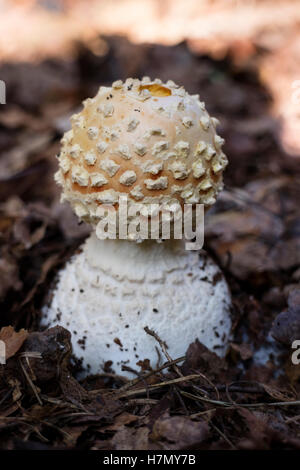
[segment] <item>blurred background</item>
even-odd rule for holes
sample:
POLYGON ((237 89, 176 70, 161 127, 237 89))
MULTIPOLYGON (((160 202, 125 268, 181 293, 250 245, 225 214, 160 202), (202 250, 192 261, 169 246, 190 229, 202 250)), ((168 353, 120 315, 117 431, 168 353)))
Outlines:
POLYGON ((83 42, 98 57, 105 56, 107 45, 104 41, 96 40, 101 35, 122 35, 136 45, 146 42, 163 44, 169 46, 185 41, 192 52, 197 53, 205 51, 220 61, 231 48, 236 60, 239 64, 259 58, 259 72, 261 80, 270 90, 274 99, 273 108, 274 116, 282 118, 282 140, 286 149, 291 153, 299 153, 297 134, 299 119, 296 103, 292 101, 293 82, 299 79, 299 36, 300 6, 297 0, 114 0, 0 0, 1 25, 0 32, 0 61, 37 61, 47 57, 57 57, 70 58, 76 53, 78 41, 83 42))
MULTIPOLYGON (((205 228, 205 248, 220 266, 230 286, 233 298, 233 339, 226 360, 220 365, 215 358, 196 350, 190 356, 192 371, 196 367, 224 392, 224 381, 254 381, 265 386, 248 393, 237 387, 237 400, 251 401, 299 399, 300 371, 290 360, 292 341, 300 337, 300 5, 297 0, 0 0, 0 79, 6 84, 6 104, 0 104, 0 328, 7 325, 38 331, 41 308, 49 295, 55 275, 88 234, 89 228, 83 224, 79 225, 68 205, 59 203, 59 191, 53 180, 61 136, 69 127, 69 117, 80 108, 82 100, 95 94, 100 85, 108 85, 115 80, 146 75, 164 80, 172 79, 193 94, 198 93, 210 113, 220 120, 219 134, 227 140, 224 149, 230 162, 225 174, 225 187, 216 204, 207 214, 205 228)), ((270 407, 259 416, 230 410, 223 421, 222 413, 213 421, 211 446, 217 448, 290 446, 299 448, 299 408, 287 407, 275 414, 270 407), (272 423, 272 432, 266 425, 272 423)), ((43 438, 17 421, 19 439, 29 439, 32 432, 38 442, 43 438)), ((2 422, 3 447, 12 447, 10 433, 14 425, 2 422)), ((12 390, 4 387, 2 403, 7 417, 16 411, 16 405, 4 400, 12 390)), ((49 442, 71 444, 67 436, 55 431, 49 442)), ((112 386, 111 382, 92 378, 85 388, 112 386)), ((172 414, 186 415, 186 408, 174 398, 172 414)), ((32 405, 32 397, 27 389, 25 396, 25 408, 32 405)), ((37 416, 35 400, 27 415, 37 416)), ((91 433, 93 445, 103 445, 91 433)), ((57 421, 52 410, 54 425, 60 426, 63 421, 57 421)), ((54 357, 52 367, 56 371, 58 366, 54 357)), ((81 434, 76 430, 73 444, 81 434)), ((18 364, 12 377, 18 376, 18 364)), ((42 423, 38 429, 46 435, 42 423)), ((141 409, 148 414, 150 406, 141 409)), ((195 435, 189 429, 184 435, 195 435)))

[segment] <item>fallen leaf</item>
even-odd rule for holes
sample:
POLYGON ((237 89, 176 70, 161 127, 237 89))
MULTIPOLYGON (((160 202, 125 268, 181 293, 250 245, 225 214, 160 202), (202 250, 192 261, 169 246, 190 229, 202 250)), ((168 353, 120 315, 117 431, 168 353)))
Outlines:
POLYGON ((149 434, 150 432, 148 428, 144 426, 137 429, 131 428, 124 426, 122 426, 116 433, 111 440, 111 444, 114 450, 149 450, 149 434))
POLYGON ((14 356, 20 349, 27 338, 29 333, 26 330, 22 329, 17 333, 11 325, 7 327, 3 327, 0 331, 0 340, 5 343, 5 350, 6 360, 14 356))
POLYGON ((155 422, 152 430, 151 437, 152 441, 158 441, 163 443, 164 449, 169 449, 180 450, 198 448, 209 436, 209 426, 207 422, 203 421, 193 421, 189 418, 184 416, 177 416, 171 417, 166 413, 155 422))

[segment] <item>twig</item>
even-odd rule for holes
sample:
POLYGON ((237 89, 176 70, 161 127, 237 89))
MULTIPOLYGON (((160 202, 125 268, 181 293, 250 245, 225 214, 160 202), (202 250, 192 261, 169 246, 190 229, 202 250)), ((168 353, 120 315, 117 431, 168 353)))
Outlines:
POLYGON ((241 407, 248 408, 252 408, 264 406, 300 406, 300 400, 294 401, 281 402, 263 403, 241 404, 233 402, 228 402, 217 400, 209 399, 205 397, 202 397, 198 395, 194 395, 188 392, 182 391, 180 393, 185 396, 190 398, 196 401, 201 401, 225 407, 232 408, 241 407))
MULTIPOLYGON (((144 329, 146 333, 155 338, 158 343, 160 344, 161 348, 167 359, 170 363, 174 361, 172 359, 171 357, 167 351, 168 346, 167 345, 154 331, 150 329, 146 326, 144 329)), ((183 375, 178 368, 176 364, 174 364, 174 369, 176 372, 180 377, 183 375)))
POLYGON ((0 405, 1 407, 2 403, 4 403, 6 399, 10 396, 13 390, 14 389, 10 389, 6 392, 8 393, 5 393, 4 397, 0 400, 0 405))
POLYGON ((156 390, 164 386, 167 386, 187 381, 197 379, 199 379, 199 374, 195 375, 191 375, 174 379, 157 384, 149 385, 147 389, 145 388, 136 389, 127 391, 127 392, 119 394, 116 394, 115 398, 118 399, 120 398, 146 393, 148 389, 149 391, 156 390))
POLYGON ((211 422, 210 421, 210 426, 217 431, 220 435, 228 444, 233 450, 237 450, 237 449, 234 445, 224 433, 215 425, 211 422))
POLYGON ((215 409, 217 408, 210 408, 210 409, 202 411, 189 415, 190 418, 193 419, 200 416, 210 413, 217 410, 215 409))
MULTIPOLYGON (((170 367, 174 364, 176 364, 185 360, 186 356, 181 357, 166 363, 155 370, 143 375, 143 379, 146 379, 165 369, 170 367)), ((118 391, 124 391, 135 385, 141 381, 141 378, 137 378, 130 381, 120 388, 119 389, 118 391)))
POLYGON ((291 417, 286 419, 285 422, 285 423, 289 424, 288 423, 296 422, 300 420, 300 415, 296 415, 298 416, 291 417))
POLYGON ((130 400, 127 402, 125 404, 126 407, 132 406, 149 405, 155 405, 160 401, 155 399, 151 399, 145 398, 146 399, 140 398, 142 399, 134 399, 130 400))
POLYGON ((25 351, 18 354, 18 357, 35 358, 42 359, 42 356, 40 352, 29 351, 25 351))
MULTIPOLYGON (((39 436, 41 440, 45 442, 49 442, 49 440, 41 434, 39 430, 37 429, 35 425, 29 422, 27 417, 7 417, 1 416, 0 419, 2 421, 11 421, 11 425, 10 426, 18 425, 18 426, 20 425, 16 423, 16 421, 20 421, 21 422, 25 425, 29 427, 39 436)), ((31 418, 30 418, 31 420, 33 419, 31 418)))
POLYGON ((148 384, 143 375, 140 373, 136 371, 130 367, 123 365, 122 368, 122 370, 129 371, 137 375, 139 379, 139 381, 143 382, 147 391, 147 398, 149 398, 148 385, 148 384))
POLYGON ((33 382, 30 377, 22 363, 21 359, 19 359, 19 362, 23 372, 34 393, 35 397, 36 396, 38 402, 42 407, 43 405, 43 403, 33 382))
POLYGON ((62 429, 60 427, 48 422, 48 421, 43 420, 39 420, 40 422, 41 423, 55 430, 61 434, 62 435, 66 437, 67 437, 68 440, 71 440, 72 438, 72 436, 68 433, 62 429))
POLYGON ((73 408, 77 409, 81 409, 80 407, 70 402, 66 402, 58 399, 57 398, 49 397, 46 395, 41 394, 40 396, 43 400, 44 401, 54 404, 59 405, 65 407, 73 408))

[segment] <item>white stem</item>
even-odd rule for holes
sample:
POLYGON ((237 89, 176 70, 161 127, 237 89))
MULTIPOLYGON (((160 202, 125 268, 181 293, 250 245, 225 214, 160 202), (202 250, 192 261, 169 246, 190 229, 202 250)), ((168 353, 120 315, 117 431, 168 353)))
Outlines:
POLYGON ((118 373, 122 373, 122 363, 139 370, 138 362, 148 358, 150 366, 155 367, 159 359, 156 349, 158 343, 143 330, 146 326, 154 330, 167 345, 169 354, 174 358, 184 355, 190 343, 198 339, 208 347, 219 354, 223 354, 228 343, 231 324, 229 312, 230 306, 230 296, 227 285, 218 268, 205 254, 185 250, 182 242, 169 241, 161 243, 150 241, 139 243, 117 240, 99 240, 93 233, 86 241, 80 254, 74 256, 60 274, 59 281, 53 296, 52 304, 44 310, 44 324, 48 323, 52 326, 58 323, 72 331, 72 342, 75 355, 82 358, 85 367, 95 373, 102 370, 105 362, 112 361, 112 369, 118 373))
POLYGON ((99 240, 93 232, 85 243, 84 249, 87 261, 91 267, 110 274, 111 276, 120 279, 126 278, 129 280, 141 280, 151 273, 151 277, 155 278, 156 275, 161 278, 162 271, 166 273, 176 270, 184 270, 188 264, 194 263, 198 263, 198 253, 188 253, 185 249, 183 240, 169 240, 162 242, 158 242, 151 240, 146 240, 140 243, 124 240, 99 240))

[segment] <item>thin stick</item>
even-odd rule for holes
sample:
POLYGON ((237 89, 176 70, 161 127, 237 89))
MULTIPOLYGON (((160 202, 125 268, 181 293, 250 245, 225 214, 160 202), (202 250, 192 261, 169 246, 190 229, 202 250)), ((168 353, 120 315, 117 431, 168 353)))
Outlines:
POLYGON ((200 416, 210 413, 217 410, 215 409, 217 408, 210 408, 210 409, 202 411, 189 415, 190 418, 193 419, 200 416))
POLYGON ((237 450, 237 449, 234 445, 224 433, 215 425, 211 422, 210 423, 210 424, 215 431, 217 431, 220 435, 228 444, 233 450, 237 450))
MULTIPOLYGON (((170 367, 175 364, 182 362, 186 359, 186 356, 181 356, 183 357, 178 358, 167 363, 159 367, 159 368, 144 375, 143 374, 143 379, 146 379, 165 369, 170 367)), ((119 387, 119 391, 124 391, 140 382, 142 378, 137 378, 130 381, 120 388, 119 387)))
POLYGON ((152 399, 147 399, 149 398, 142 399, 144 398, 138 399, 138 398, 136 399, 132 399, 125 403, 125 406, 130 407, 128 406, 133 406, 150 405, 156 405, 159 401, 160 400, 152 399))
POLYGON ((129 391, 120 394, 116 394, 115 398, 119 399, 120 398, 146 393, 148 389, 148 391, 156 390, 164 386, 172 385, 174 384, 196 379, 200 379, 198 374, 196 375, 191 375, 174 379, 156 384, 150 385, 146 388, 142 388, 129 391))
MULTIPOLYGON (((146 333, 155 338, 156 340, 160 345, 162 349, 162 350, 169 362, 171 362, 173 361, 171 357, 167 351, 168 346, 167 345, 154 331, 150 329, 146 326, 144 329, 146 333)), ((174 365, 174 369, 181 378, 183 374, 180 371, 176 365, 174 365)))
POLYGON ((5 394, 0 401, 0 407, 4 401, 5 403, 5 401, 11 394, 13 390, 14 389, 9 389, 5 394))
POLYGON ((22 363, 20 359, 19 361, 20 365, 25 376, 33 391, 35 396, 36 396, 38 402, 42 407, 43 405, 43 403, 33 382, 30 377, 22 363))
POLYGON ((231 408, 241 407, 248 408, 254 408, 258 406, 260 407, 263 406, 300 406, 300 401, 275 402, 269 403, 263 403, 243 404, 226 402, 218 400, 209 399, 198 395, 194 395, 188 392, 181 391, 180 393, 185 396, 190 398, 196 401, 201 401, 221 406, 231 408))

